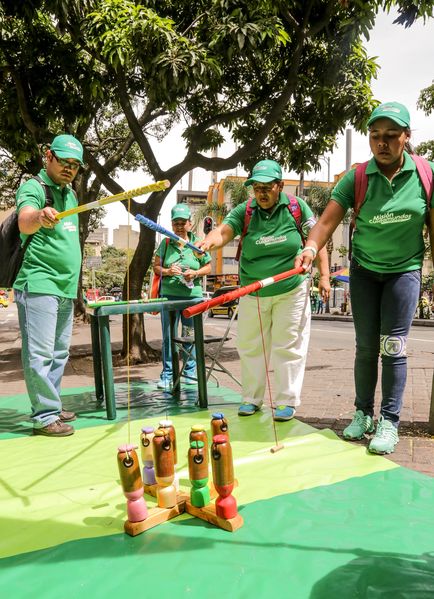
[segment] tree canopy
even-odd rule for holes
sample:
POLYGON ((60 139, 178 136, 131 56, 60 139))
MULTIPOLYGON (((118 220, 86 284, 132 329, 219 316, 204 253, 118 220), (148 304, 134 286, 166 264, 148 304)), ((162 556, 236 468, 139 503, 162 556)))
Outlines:
MULTIPOLYGON (((197 166, 214 172, 232 168, 241 163, 248 170, 258 158, 272 157, 289 170, 307 171, 318 166, 318 157, 332 149, 337 135, 350 123, 360 131, 375 102, 369 85, 377 72, 375 60, 368 57, 362 42, 373 26, 377 10, 398 7, 401 24, 410 25, 414 19, 432 17, 434 2, 319 0, 142 0, 30 0, 23 2, 0 0, 0 146, 5 160, 13 161, 21 174, 37 172, 41 165, 41 148, 57 133, 68 131, 84 141, 86 165, 76 183, 81 203, 94 200, 104 186, 111 194, 122 191, 116 180, 120 169, 143 171, 150 179, 170 179, 172 187, 188 172, 197 166), (181 161, 165 167, 156 153, 154 140, 162 139, 175 126, 182 128, 186 151, 181 161), (223 141, 223 131, 236 148, 228 156, 217 157, 209 152, 223 141)), ((154 233, 142 229, 137 249, 130 265, 130 297, 138 297, 154 248, 154 233)), ((132 214, 142 213, 155 221, 169 190, 155 194, 144 204, 131 200, 126 206, 132 214)), ((132 335, 132 343, 138 345, 138 340, 132 335)))

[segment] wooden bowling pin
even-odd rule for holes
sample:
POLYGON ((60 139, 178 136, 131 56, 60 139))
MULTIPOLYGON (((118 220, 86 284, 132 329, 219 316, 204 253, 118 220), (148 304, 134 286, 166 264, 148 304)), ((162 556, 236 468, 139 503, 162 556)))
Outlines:
POLYGON ((197 424, 192 426, 191 425, 191 430, 189 435, 189 439, 190 443, 194 441, 202 441, 204 444, 204 452, 208 455, 208 439, 204 424, 197 424))
POLYGON ((127 508, 128 520, 131 522, 140 522, 146 519, 148 515, 146 503, 143 497, 144 492, 143 487, 143 483, 140 470, 139 460, 135 450, 138 446, 130 445, 123 445, 118 448, 117 460, 121 483, 124 494, 127 499, 127 508))
POLYGON ((177 450, 176 432, 171 420, 165 419, 159 422, 159 428, 164 429, 169 431, 170 438, 172 443, 174 459, 175 474, 174 483, 173 483, 178 493, 179 490, 179 477, 176 471, 177 463, 178 465, 177 450))
POLYGON ((147 485, 155 485, 156 483, 153 459, 152 441, 154 434, 154 427, 143 427, 140 437, 141 458, 143 465, 143 482, 147 485))
POLYGON ((154 431, 154 436, 152 441, 155 472, 156 480, 158 484, 157 491, 157 499, 159 507, 166 508, 174 507, 177 503, 176 490, 173 484, 175 478, 173 446, 168 429, 158 429, 154 431))
POLYGON ((234 518, 237 514, 237 504, 235 499, 231 494, 234 487, 234 477, 232 451, 228 437, 224 434, 213 436, 213 441, 210 452, 211 457, 214 486, 219 495, 216 500, 215 504, 217 516, 226 519, 234 518))
POLYGON ((213 438, 216 435, 223 434, 227 435, 229 440, 229 428, 227 420, 225 418, 223 413, 218 412, 212 414, 211 425, 211 434, 213 438))
POLYGON ((198 507, 205 507, 210 501, 210 494, 208 486, 208 480, 209 476, 208 467, 208 456, 203 441, 191 441, 188 453, 189 476, 192 486, 190 494, 190 499, 193 506, 198 507))

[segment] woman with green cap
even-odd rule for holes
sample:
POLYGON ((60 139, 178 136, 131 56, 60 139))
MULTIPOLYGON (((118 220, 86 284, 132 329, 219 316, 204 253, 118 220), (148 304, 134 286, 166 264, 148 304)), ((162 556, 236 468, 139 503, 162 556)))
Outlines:
MULTIPOLYGON (((154 272, 162 277, 161 295, 169 300, 182 300, 202 297, 202 289, 201 278, 211 273, 211 257, 207 254, 199 255, 185 245, 181 245, 176 241, 166 238, 161 243, 157 250, 154 262, 154 272)), ((157 387, 169 391, 172 385, 172 364, 169 315, 163 310, 161 314, 163 342, 163 367, 157 387)), ((195 244, 197 239, 191 231, 191 210, 184 202, 173 206, 171 213, 172 227, 174 232, 181 238, 195 244)), ((187 384, 195 384, 196 374, 196 365, 194 349, 190 346, 186 346, 183 355, 188 357, 184 365, 182 383, 187 384)), ((192 319, 188 319, 183 316, 181 311, 176 311, 176 329, 181 319, 183 336, 189 336, 189 331, 192 327, 192 319)))
MULTIPOLYGON (((386 454, 393 452, 398 440, 398 428, 407 372, 406 342, 419 297, 421 272, 425 248, 423 232, 426 221, 430 235, 431 250, 434 255, 433 163, 424 162, 426 183, 415 162, 420 162, 420 157, 411 158, 410 134, 410 116, 406 107, 396 101, 380 104, 373 112, 368 121, 370 147, 373 156, 365 168, 366 191, 363 199, 359 200, 360 179, 352 169, 340 180, 334 189, 329 204, 317 224, 310 232, 307 244, 316 250, 324 245, 349 209, 355 207, 355 226, 352 244, 352 257, 350 271, 350 289, 356 338, 356 351, 354 371, 356 397, 355 402, 356 411, 351 423, 342 433, 347 440, 360 439, 367 433, 375 433, 368 446, 371 453, 386 454), (374 398, 378 375, 378 358, 380 354, 382 365, 382 401, 376 430, 374 426, 374 398)), ((306 247, 296 263, 308 269, 312 260, 311 252, 306 247)))
MULTIPOLYGON (((268 374, 266 365, 270 363, 273 373, 274 398, 272 407, 274 421, 287 421, 293 418, 301 400, 301 394, 310 333, 310 320, 311 310, 309 292, 309 280, 306 274, 300 274, 263 288, 255 294, 242 297, 239 305, 237 347, 240 356, 243 398, 238 414, 244 417, 253 415, 260 410, 264 399, 268 374)), ((242 246, 240 254, 240 281, 243 286, 293 268, 295 258, 301 251, 306 234, 316 221, 310 208, 303 199, 290 197, 283 193, 282 169, 275 160, 262 160, 253 167, 251 176, 244 184, 253 187, 254 197, 250 202, 251 217, 246 231, 247 201, 234 208, 219 226, 208 234, 201 246, 206 250, 215 250, 225 245, 237 236, 242 234, 242 246), (298 218, 291 210, 295 200, 297 204, 298 218)), ((319 291, 326 300, 330 289, 327 254, 325 249, 319 253, 320 282, 319 291)))

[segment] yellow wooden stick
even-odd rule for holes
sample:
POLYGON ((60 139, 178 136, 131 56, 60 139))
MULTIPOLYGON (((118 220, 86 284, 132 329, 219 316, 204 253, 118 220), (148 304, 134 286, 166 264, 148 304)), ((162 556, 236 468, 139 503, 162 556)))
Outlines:
POLYGON ((90 210, 94 208, 100 207, 113 202, 126 200, 138 196, 157 191, 162 191, 170 186, 170 181, 166 180, 162 180, 151 184, 124 192, 85 204, 80 205, 74 208, 61 212, 56 215, 56 219, 60 220, 65 217, 74 214, 90 210))

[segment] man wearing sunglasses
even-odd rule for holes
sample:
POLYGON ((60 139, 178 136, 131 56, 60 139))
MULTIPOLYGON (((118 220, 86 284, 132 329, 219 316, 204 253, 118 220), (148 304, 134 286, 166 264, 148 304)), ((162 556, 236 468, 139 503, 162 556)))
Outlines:
POLYGON ((74 434, 74 428, 68 423, 76 418, 74 413, 63 410, 60 394, 60 384, 69 355, 73 316, 73 301, 77 295, 77 288, 82 259, 79 238, 79 223, 77 214, 56 221, 56 215, 60 212, 77 206, 77 197, 70 186, 83 162, 83 148, 80 142, 71 135, 64 134, 55 137, 46 153, 46 167, 39 172, 38 179, 33 178, 24 183, 19 189, 16 196, 19 228, 23 246, 30 235, 31 240, 26 249, 23 262, 14 284, 14 294, 17 305, 22 341, 22 360, 24 377, 32 408, 33 434, 57 437, 74 434), (46 205, 46 198, 50 199, 52 205, 46 205))

